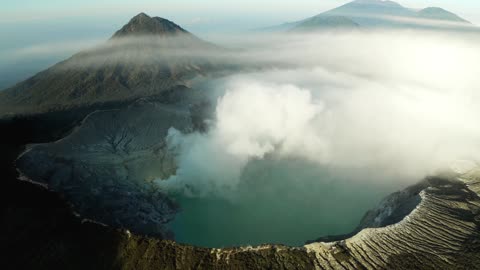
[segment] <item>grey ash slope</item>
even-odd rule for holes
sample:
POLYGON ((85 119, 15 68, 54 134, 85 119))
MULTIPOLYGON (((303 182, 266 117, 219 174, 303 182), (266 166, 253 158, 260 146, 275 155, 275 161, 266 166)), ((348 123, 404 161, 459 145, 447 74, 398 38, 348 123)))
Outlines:
POLYGON ((190 102, 176 96, 178 92, 189 91, 183 88, 171 92, 171 98, 177 101, 176 104, 165 105, 150 99, 142 99, 125 108, 119 110, 99 111, 91 114, 83 120, 82 124, 68 136, 56 142, 31 146, 19 158, 16 163, 23 176, 61 194, 72 204, 74 210, 83 217, 119 228, 127 228, 134 232, 165 238, 172 237, 164 224, 173 219, 178 207, 151 182, 157 177, 166 178, 175 173, 176 169, 173 153, 169 149, 163 139, 171 126, 186 133, 194 128, 188 106, 181 104, 190 102))
POLYGON ((207 73, 212 67, 211 63, 204 58, 181 55, 172 55, 171 50, 183 50, 187 51, 204 50, 217 50, 217 47, 198 38, 172 22, 158 17, 152 18, 142 13, 133 18, 106 43, 91 49, 79 53, 64 61, 59 63, 12 87, 0 92, 0 116, 23 114, 32 114, 53 111, 61 111, 83 106, 88 106, 110 102, 123 102, 141 97, 156 95, 179 85, 185 85, 188 78, 207 73))

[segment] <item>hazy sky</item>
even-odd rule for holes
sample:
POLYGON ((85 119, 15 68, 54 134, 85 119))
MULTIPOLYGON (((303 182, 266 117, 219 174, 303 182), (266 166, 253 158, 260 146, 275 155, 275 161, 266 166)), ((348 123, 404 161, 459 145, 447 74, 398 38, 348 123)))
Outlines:
MULTIPOLYGON (((349 0, 292 0, 288 1, 268 0, 239 0, 235 1, 213 0, 75 0, 68 1, 60 0, 16 0, 14 1, 2 1, 0 12, 0 36, 7 37, 6 41, 0 43, 0 50, 20 46, 47 41, 67 40, 88 38, 93 39, 105 39, 127 22, 133 16, 141 12, 170 19, 191 31, 201 36, 213 32, 223 32, 249 30, 255 28, 279 24, 284 22, 300 20, 320 13, 351 1, 349 0)), ((449 10, 475 23, 480 24, 480 4, 478 0, 400 0, 399 3, 407 7, 416 8, 422 8, 430 6, 439 6, 449 10)))
MULTIPOLYGON (((268 0, 239 0, 235 1, 213 0, 74 0, 67 1, 60 0, 1 0, 0 19, 0 35, 3 39, 0 43, 0 89, 22 78, 48 66, 84 48, 89 44, 103 42, 132 17, 140 12, 145 12, 152 16, 158 16, 170 19, 203 38, 211 40, 210 33, 226 33, 248 30, 306 18, 346 3, 350 0, 292 0, 288 1, 268 0), (53 56, 42 52, 53 46, 59 47, 53 56)), ((478 0, 400 0, 401 5, 413 8, 421 8, 429 6, 439 6, 449 10, 475 23, 480 25, 480 4, 478 0)))
MULTIPOLYGON (((350 0, 292 0, 288 1, 268 0, 247 0, 235 1, 213 0, 76 0, 69 1, 57 0, 16 0, 14 1, 2 1, 0 12, 0 35, 9 37, 7 41, 0 44, 0 50, 46 40, 69 40, 72 36, 78 38, 104 38, 109 36, 124 24, 133 16, 141 12, 170 19, 191 31, 200 35, 212 32, 222 32, 248 30, 254 28, 273 25, 284 22, 293 21, 315 15, 348 2, 350 0)), ((480 3, 476 0, 402 0, 398 3, 411 8, 422 8, 430 6, 439 6, 449 10, 475 23, 480 24, 480 3)))
MULTIPOLYGON (((116 17, 124 20, 141 11, 178 20, 181 24, 188 25, 208 24, 213 21, 227 22, 229 18, 248 27, 254 24, 264 22, 278 22, 294 20, 313 15, 348 2, 348 0, 301 0, 289 1, 267 0, 249 0, 235 1, 213 0, 138 0, 134 1, 122 0, 77 0, 73 1, 49 0, 17 0, 15 1, 4 1, 0 14, 0 22, 4 23, 25 22, 41 22, 75 17, 86 18, 116 17), (252 16, 256 17, 252 22, 252 16)), ((418 8, 430 6, 439 6, 452 11, 475 22, 480 22, 480 13, 478 0, 403 0, 397 1, 407 7, 418 8)))

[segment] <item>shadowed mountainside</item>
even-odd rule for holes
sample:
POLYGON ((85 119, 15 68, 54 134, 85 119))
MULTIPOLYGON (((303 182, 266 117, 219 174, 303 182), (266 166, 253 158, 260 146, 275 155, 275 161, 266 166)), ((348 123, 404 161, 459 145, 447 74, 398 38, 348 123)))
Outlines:
POLYGON ((219 48, 196 37, 172 22, 158 17, 152 18, 142 13, 132 18, 128 24, 114 34, 112 38, 104 44, 77 54, 66 60, 59 63, 12 87, 0 92, 0 117, 12 116, 20 114, 27 115, 55 111, 60 111, 110 102, 122 102, 159 94, 180 85, 186 85, 188 80, 198 75, 204 74, 213 69, 212 64, 207 59, 190 55, 184 55, 183 51, 215 51, 219 48))

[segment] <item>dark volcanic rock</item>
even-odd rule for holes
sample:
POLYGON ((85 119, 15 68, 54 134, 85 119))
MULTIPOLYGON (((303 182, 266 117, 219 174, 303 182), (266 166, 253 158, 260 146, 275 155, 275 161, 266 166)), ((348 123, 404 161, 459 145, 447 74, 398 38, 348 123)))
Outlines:
POLYGON ((24 177, 45 185, 50 189, 61 193, 73 206, 74 210, 84 217, 117 227, 128 228, 135 232, 159 236, 165 239, 169 234, 162 225, 173 219, 177 207, 151 182, 157 178, 166 178, 175 173, 176 168, 171 151, 166 146, 164 139, 170 126, 188 133, 192 128, 189 109, 182 106, 165 105, 147 100, 141 100, 125 109, 97 112, 88 116, 79 127, 68 136, 53 143, 33 145, 17 160, 17 165, 24 177))
POLYGON ((184 35, 189 34, 187 31, 176 24, 168 20, 158 17, 150 17, 144 13, 141 13, 131 19, 129 23, 124 26, 113 35, 113 38, 119 38, 127 36, 155 35, 160 36, 167 36, 184 35))

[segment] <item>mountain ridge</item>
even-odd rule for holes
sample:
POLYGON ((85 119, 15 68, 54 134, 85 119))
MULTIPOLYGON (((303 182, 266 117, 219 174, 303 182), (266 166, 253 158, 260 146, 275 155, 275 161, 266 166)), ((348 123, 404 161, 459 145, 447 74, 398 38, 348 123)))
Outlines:
POLYGON ((347 17, 343 16, 316 16, 312 18, 297 25, 290 30, 296 32, 301 31, 324 30, 352 30, 357 29, 360 25, 347 17))
POLYGON ((430 19, 443 20, 454 21, 463 23, 467 23, 471 24, 471 22, 451 12, 439 7, 428 7, 416 12, 423 18, 430 19))
POLYGON ((164 36, 187 35, 191 34, 186 30, 182 28, 182 27, 171 21, 160 17, 151 17, 145 13, 142 12, 132 18, 129 22, 116 32, 112 37, 112 39, 124 37, 128 36, 151 35, 164 36))
POLYGON ((173 22, 159 17, 150 17, 143 12, 134 17, 102 45, 75 54, 69 58, 58 63, 11 87, 0 92, 0 117, 8 117, 58 111, 104 103, 119 102, 156 95, 180 85, 185 85, 185 79, 204 74, 211 65, 207 59, 179 54, 170 54, 170 50, 184 50, 188 52, 198 50, 216 50, 220 48, 197 37, 173 22))
MULTIPOLYGON (((472 25, 469 21, 447 10, 437 7, 428 7, 420 10, 416 10, 405 7, 398 3, 393 1, 373 0, 356 0, 302 20, 281 24, 263 29, 267 31, 286 31, 293 30, 300 25, 305 24, 313 24, 313 21, 319 21, 318 18, 341 17, 348 19, 359 25, 360 28, 374 28, 383 27, 406 28, 451 29, 453 25, 447 26, 441 24, 450 23, 455 24, 460 29, 463 27, 468 27, 472 25)), ((325 29, 330 26, 336 28, 343 24, 333 25, 331 20, 325 19, 325 23, 317 24, 320 29, 325 29)))

